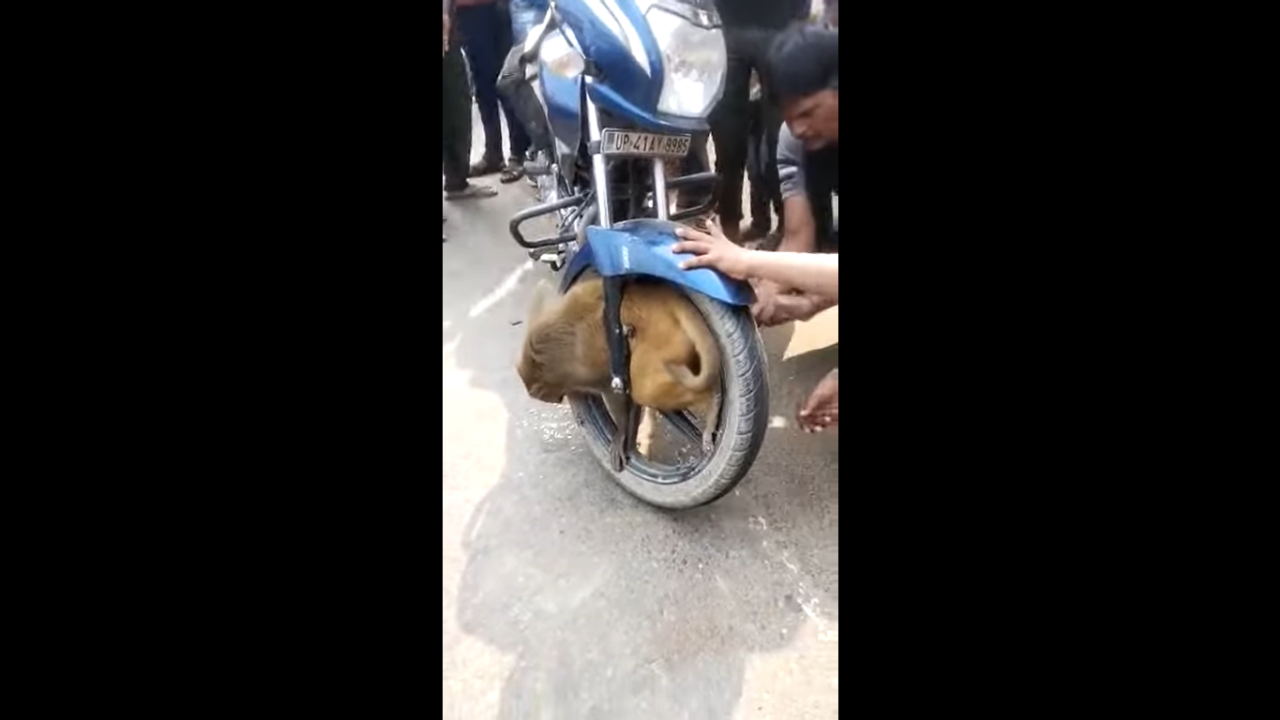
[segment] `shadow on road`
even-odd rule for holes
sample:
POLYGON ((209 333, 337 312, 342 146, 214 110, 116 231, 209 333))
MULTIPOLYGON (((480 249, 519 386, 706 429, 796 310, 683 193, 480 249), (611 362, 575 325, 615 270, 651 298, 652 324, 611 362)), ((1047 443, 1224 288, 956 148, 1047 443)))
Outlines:
MULTIPOLYGON (((462 543, 467 556, 456 603, 460 628, 515 658, 501 693, 499 718, 731 718, 740 701, 750 656, 785 649, 803 632, 807 642, 835 642, 838 622, 836 435, 809 436, 794 429, 794 405, 838 358, 838 347, 783 360, 771 351, 772 414, 787 417, 787 427, 771 430, 754 469, 735 492, 711 506, 674 514, 641 504, 616 486, 584 447, 567 407, 543 405, 528 398, 513 368, 530 287, 546 270, 538 267, 519 276, 516 287, 477 318, 467 312, 480 298, 445 298, 446 344, 454 340, 456 365, 469 373, 469 383, 501 398, 508 418, 505 433, 505 462, 499 478, 468 520, 462 543)), ((477 293, 501 281, 509 267, 478 270, 477 293)), ((766 331, 769 347, 786 346, 787 327, 766 331)))

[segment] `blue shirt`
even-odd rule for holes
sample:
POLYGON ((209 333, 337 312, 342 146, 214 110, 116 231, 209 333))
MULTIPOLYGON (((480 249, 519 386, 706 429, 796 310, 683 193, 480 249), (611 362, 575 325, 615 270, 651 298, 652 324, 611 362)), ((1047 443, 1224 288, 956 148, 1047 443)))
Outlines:
POLYGON ((549 0, 510 0, 509 7, 511 18, 514 44, 519 44, 524 42, 530 30, 542 21, 549 6, 549 0))

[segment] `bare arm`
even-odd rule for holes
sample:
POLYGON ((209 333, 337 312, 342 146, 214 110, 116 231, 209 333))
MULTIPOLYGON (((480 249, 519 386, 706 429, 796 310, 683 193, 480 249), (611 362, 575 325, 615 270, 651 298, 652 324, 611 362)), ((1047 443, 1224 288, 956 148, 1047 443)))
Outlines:
POLYGON ((778 250, 784 252, 806 253, 816 251, 816 232, 812 209, 807 196, 799 194, 790 196, 784 200, 784 222, 783 235, 778 250))
POLYGON ((746 251, 745 276, 772 281, 782 286, 818 295, 834 304, 838 301, 838 255, 803 252, 786 252, 781 250, 776 252, 760 251, 746 251))
POLYGON ((813 252, 816 248, 816 232, 813 211, 807 195, 803 145, 791 135, 789 127, 784 124, 779 131, 777 158, 784 217, 783 237, 778 250, 786 252, 813 252))
POLYGON ((815 295, 832 304, 838 301, 838 255, 808 253, 756 251, 743 248, 728 240, 716 224, 709 223, 711 233, 706 233, 685 227, 677 228, 676 235, 682 239, 671 248, 674 253, 690 253, 695 256, 681 262, 682 268, 712 267, 736 279, 760 279, 815 295))

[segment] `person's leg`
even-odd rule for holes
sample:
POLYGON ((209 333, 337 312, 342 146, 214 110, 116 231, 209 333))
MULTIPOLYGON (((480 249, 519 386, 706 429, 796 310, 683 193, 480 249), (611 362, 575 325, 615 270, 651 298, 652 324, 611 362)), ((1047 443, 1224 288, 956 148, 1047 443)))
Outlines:
POLYGON ((531 145, 530 139, 516 115, 512 106, 505 102, 501 102, 502 109, 507 121, 510 153, 501 177, 501 182, 506 183, 514 182, 522 177, 524 173, 523 165, 531 145))
MULTIPOLYGON (((781 110, 772 100, 767 85, 763 89, 760 108, 760 116, 764 148, 764 161, 761 165, 763 194, 773 206, 778 218, 778 227, 783 227, 783 206, 778 175, 777 156, 778 137, 783 120, 781 110)), ((753 62, 758 69, 766 65, 769 47, 779 31, 762 33, 755 37, 750 49, 753 62)), ((762 79, 767 73, 760 72, 762 79)))
POLYGON ((741 54, 742 30, 726 29, 725 38, 728 58, 723 97, 712 115, 712 132, 716 153, 716 171, 720 177, 717 208, 722 229, 729 239, 737 241, 742 217, 741 205, 743 176, 746 163, 747 132, 743 120, 747 111, 751 66, 749 58, 741 54))
POLYGON ((517 180, 523 175, 523 163, 530 146, 530 139, 518 117, 511 102, 497 90, 497 82, 513 45, 511 17, 507 8, 503 5, 498 5, 499 24, 496 31, 497 35, 496 69, 494 78, 495 92, 507 124, 509 152, 507 166, 500 180, 505 183, 517 180))
POLYGON ((749 183, 749 193, 751 213, 751 225, 741 238, 745 241, 761 239, 768 234, 772 227, 768 195, 765 191, 764 170, 767 152, 761 115, 760 101, 752 101, 748 122, 747 174, 749 183))
POLYGON ((764 128, 763 137, 759 139, 763 143, 765 160, 760 169, 763 187, 763 195, 778 216, 778 227, 782 228, 782 187, 778 179, 778 132, 782 127, 782 109, 765 99, 760 109, 760 115, 764 128))
POLYGON ((442 158, 446 192, 464 189, 467 185, 469 154, 471 135, 471 115, 465 64, 458 47, 451 47, 442 60, 442 131, 443 139, 442 158))
POLYGON ((780 109, 766 98, 761 107, 762 123, 764 130, 762 139, 764 161, 760 169, 762 178, 762 194, 766 199, 767 204, 772 204, 778 218, 777 227, 783 227, 783 204, 780 189, 777 160, 777 152, 779 133, 783 121, 780 109))
POLYGON ((554 152, 550 131, 547 125, 544 109, 531 84, 525 77, 525 67, 519 60, 523 45, 517 45, 509 51, 501 69, 496 86, 498 92, 523 127, 533 150, 547 152, 550 156, 554 152))
POLYGON ((497 194, 492 187, 467 182, 471 140, 471 109, 466 66, 460 51, 457 47, 451 47, 442 60, 442 130, 443 142, 442 151, 445 197, 450 200, 468 197, 483 197, 497 194))
POLYGON ((480 162, 471 169, 473 177, 499 171, 503 162, 501 121, 495 84, 501 60, 496 43, 499 15, 495 4, 458 7, 456 13, 464 49, 470 63, 476 104, 484 130, 484 153, 480 162))

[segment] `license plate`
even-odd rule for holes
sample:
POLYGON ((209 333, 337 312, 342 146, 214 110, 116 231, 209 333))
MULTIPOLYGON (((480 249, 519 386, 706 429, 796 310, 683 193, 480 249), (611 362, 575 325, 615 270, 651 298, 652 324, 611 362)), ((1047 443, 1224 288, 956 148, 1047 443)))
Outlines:
POLYGON ((601 152, 605 155, 616 156, 683 157, 688 153, 691 141, 691 135, 668 135, 612 129, 603 130, 601 141, 601 152))

